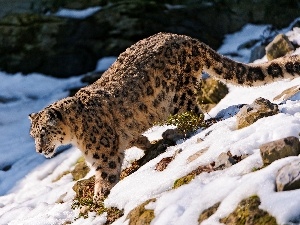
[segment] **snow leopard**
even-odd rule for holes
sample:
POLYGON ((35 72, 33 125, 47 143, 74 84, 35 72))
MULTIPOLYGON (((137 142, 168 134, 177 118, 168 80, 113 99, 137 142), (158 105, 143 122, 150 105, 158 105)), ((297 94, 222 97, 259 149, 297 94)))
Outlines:
POLYGON ((97 81, 90 85, 80 89, 73 97, 67 97, 48 106, 39 112, 30 114, 31 125, 30 134, 35 140, 36 151, 43 154, 47 157, 52 157, 58 146, 71 143, 81 150, 86 160, 95 170, 94 202, 102 201, 109 194, 111 189, 119 180, 125 150, 132 146, 137 137, 151 127, 154 123, 166 120, 168 116, 189 111, 200 115, 201 111, 197 103, 196 94, 201 88, 200 82, 202 73, 206 72, 212 77, 226 83, 230 83, 238 85, 255 86, 263 85, 280 79, 293 78, 300 74, 300 56, 294 55, 279 58, 272 61, 260 64, 246 64, 234 61, 218 53, 207 45, 189 36, 166 33, 159 33, 142 40, 126 49, 97 81))

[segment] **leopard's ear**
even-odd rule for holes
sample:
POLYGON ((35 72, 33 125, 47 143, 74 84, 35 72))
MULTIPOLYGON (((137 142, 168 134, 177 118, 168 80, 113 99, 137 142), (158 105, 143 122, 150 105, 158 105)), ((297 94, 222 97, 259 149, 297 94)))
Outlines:
POLYGON ((37 113, 32 113, 28 115, 28 116, 31 122, 32 121, 34 120, 35 117, 36 119, 37 113))

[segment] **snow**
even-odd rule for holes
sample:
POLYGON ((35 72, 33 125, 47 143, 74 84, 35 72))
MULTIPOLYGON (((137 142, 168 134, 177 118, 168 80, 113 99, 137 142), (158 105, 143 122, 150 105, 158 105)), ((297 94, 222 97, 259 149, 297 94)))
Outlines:
POLYGON ((97 7, 92 7, 80 10, 72 9, 61 8, 53 15, 60 17, 70 18, 75 19, 84 19, 91 16, 100 10, 101 10, 101 7, 99 6, 95 6, 97 7))
POLYGON ((104 71, 118 58, 114 56, 109 56, 111 57, 100 58, 102 59, 98 60, 95 71, 104 71))
MULTIPOLYGON (((252 172, 256 169, 262 167, 262 161, 259 150, 261 144, 291 135, 298 137, 300 128, 300 96, 295 95, 291 100, 284 101, 272 99, 286 89, 299 84, 300 78, 291 80, 285 80, 260 87, 239 87, 230 85, 229 94, 205 117, 223 115, 225 119, 204 130, 199 130, 196 135, 186 140, 179 140, 176 146, 169 147, 166 152, 160 155, 143 166, 137 171, 119 182, 105 201, 107 207, 113 206, 124 210, 125 215, 116 221, 114 225, 128 224, 126 218, 130 210, 149 199, 156 198, 156 202, 149 203, 145 208, 154 210, 155 218, 151 223, 156 225, 185 224, 196 225, 201 212, 216 203, 221 202, 217 212, 201 224, 219 224, 219 219, 231 213, 242 199, 255 195, 260 197, 261 203, 260 208, 267 211, 274 216, 279 224, 287 224, 295 218, 299 218, 300 198, 300 190, 282 192, 278 193, 274 191, 276 174, 281 167, 298 158, 297 156, 281 159, 262 169, 252 172), (237 105, 252 103, 257 97, 263 97, 278 104, 281 113, 271 117, 262 118, 250 126, 239 130, 236 129, 236 117, 228 115, 235 112, 237 105), (229 168, 209 173, 202 173, 189 183, 176 189, 172 189, 175 180, 184 176, 201 165, 206 165, 212 162, 222 153, 228 151, 235 155, 249 155, 245 159, 229 168), (155 166, 162 158, 177 155, 164 171, 155 171, 155 166)), ((97 216, 92 212, 87 219, 73 219, 78 216, 79 211, 70 209, 75 194, 72 188, 74 181, 69 173, 57 180, 65 171, 70 171, 81 154, 79 150, 73 147, 63 151, 51 159, 46 159, 35 152, 33 139, 29 135, 29 121, 27 117, 29 113, 38 111, 47 105, 68 95, 68 88, 81 86, 80 77, 74 77, 66 79, 58 79, 36 74, 27 75, 13 74, 0 73, 0 225, 62 224, 70 220, 74 224, 105 224, 105 215, 97 216)), ((239 44, 252 39, 258 39, 263 33, 267 26, 246 25, 241 31, 226 37, 223 45, 220 49, 221 53, 239 52, 238 58, 248 59, 250 51, 238 49, 239 44)), ((170 127, 155 126, 144 134, 151 140, 160 139, 163 131, 170 127)), ((126 152, 125 167, 136 158, 140 158, 143 153, 140 149, 133 147, 126 152)), ((104 70, 116 58, 106 58, 99 61, 96 71, 104 70)), ((288 34, 295 42, 300 41, 300 32, 296 29, 288 34)))

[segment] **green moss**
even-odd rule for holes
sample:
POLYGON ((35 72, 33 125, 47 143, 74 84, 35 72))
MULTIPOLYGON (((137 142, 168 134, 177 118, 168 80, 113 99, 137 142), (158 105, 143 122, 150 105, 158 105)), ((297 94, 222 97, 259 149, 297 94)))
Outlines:
POLYGON ((226 217, 219 221, 225 224, 246 225, 256 224, 265 225, 277 225, 276 221, 277 220, 265 211, 264 211, 260 209, 259 210, 260 200, 258 196, 253 196, 246 199, 242 200, 234 211, 226 217))
POLYGON ((175 189, 185 184, 187 184, 191 182, 191 180, 193 180, 194 179, 196 175, 194 174, 189 174, 185 176, 178 179, 174 182, 173 189, 175 189))
POLYGON ((162 125, 164 124, 169 125, 173 125, 177 126, 178 129, 185 134, 187 134, 195 131, 201 127, 206 127, 206 125, 204 119, 204 114, 197 115, 196 113, 192 112, 184 112, 184 113, 172 115, 171 114, 167 120, 167 121, 159 123, 158 125, 162 125))

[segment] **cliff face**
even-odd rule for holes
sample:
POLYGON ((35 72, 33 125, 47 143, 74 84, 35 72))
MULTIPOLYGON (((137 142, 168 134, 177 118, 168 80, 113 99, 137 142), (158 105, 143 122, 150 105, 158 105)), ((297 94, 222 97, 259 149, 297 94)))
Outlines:
POLYGON ((0 69, 11 73, 20 72, 27 73, 38 72, 59 77, 66 77, 85 73, 94 70, 97 60, 104 56, 116 56, 132 44, 141 39, 161 31, 185 34, 197 38, 215 48, 219 47, 225 34, 234 32, 247 23, 269 23, 278 28, 287 25, 295 18, 299 16, 297 1, 275 1, 237 1, 192 1, 188 0, 184 1, 147 1, 141 0, 129 1, 81 0, 70 1, 64 0, 41 0, 37 1, 29 0, 13 0, 8 3, 4 2, 0 3, 0 49, 1 53, 0 60, 0 69), (86 17, 76 18, 69 15, 60 15, 56 12, 63 7, 74 10, 83 10, 92 7, 99 8, 86 17))

